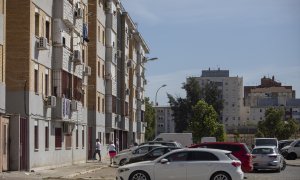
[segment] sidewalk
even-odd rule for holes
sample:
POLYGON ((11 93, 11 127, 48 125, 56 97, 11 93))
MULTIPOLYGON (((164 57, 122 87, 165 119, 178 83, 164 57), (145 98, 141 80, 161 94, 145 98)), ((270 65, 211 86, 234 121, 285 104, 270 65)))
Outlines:
POLYGON ((76 176, 100 170, 103 168, 107 167, 110 165, 109 160, 108 158, 104 158, 101 163, 97 160, 88 160, 88 162, 84 163, 76 164, 68 166, 61 167, 48 169, 44 170, 39 170, 34 172, 16 171, 6 172, 0 173, 0 179, 70 179, 76 176))
POLYGON ((300 158, 299 158, 295 160, 286 160, 287 166, 293 166, 300 167, 300 158))

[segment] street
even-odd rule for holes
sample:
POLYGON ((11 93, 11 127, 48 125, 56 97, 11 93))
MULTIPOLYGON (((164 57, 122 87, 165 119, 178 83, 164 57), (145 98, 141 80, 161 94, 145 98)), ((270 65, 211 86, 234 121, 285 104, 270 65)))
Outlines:
MULTIPOLYGON (((274 172, 270 171, 263 171, 256 173, 246 173, 245 176, 246 176, 248 180, 299 180, 299 173, 300 167, 288 166, 287 166, 285 170, 279 173, 274 172)), ((107 167, 95 172, 77 176, 72 179, 94 179, 109 180, 113 180, 115 179, 115 175, 117 168, 107 167)))

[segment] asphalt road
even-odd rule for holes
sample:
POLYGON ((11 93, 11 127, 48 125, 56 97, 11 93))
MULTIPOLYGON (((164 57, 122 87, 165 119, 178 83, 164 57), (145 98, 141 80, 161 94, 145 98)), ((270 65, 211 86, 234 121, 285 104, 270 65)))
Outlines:
MULTIPOLYGON (((270 171, 262 171, 255 173, 246 173, 245 175, 247 178, 247 180, 300 180, 300 167, 288 166, 287 166, 285 170, 279 173, 270 171)), ((81 179, 108 180, 115 180, 115 175, 117 168, 108 167, 100 170, 96 172, 86 174, 77 176, 72 179, 81 179)))

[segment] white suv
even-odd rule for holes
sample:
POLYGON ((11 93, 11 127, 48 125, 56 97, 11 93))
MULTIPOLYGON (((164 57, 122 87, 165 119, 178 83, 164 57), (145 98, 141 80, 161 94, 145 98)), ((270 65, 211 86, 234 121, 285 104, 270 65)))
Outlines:
POLYGON ((300 139, 299 139, 297 140, 296 140, 289 145, 282 148, 281 150, 282 154, 285 158, 290 160, 294 160, 300 157, 300 139))
POLYGON ((127 150, 128 151, 124 151, 119 154, 115 156, 114 160, 114 164, 120 165, 121 166, 127 163, 131 157, 139 156, 147 153, 151 150, 158 147, 162 147, 162 145, 158 144, 154 145, 146 145, 140 146, 136 148, 127 150))

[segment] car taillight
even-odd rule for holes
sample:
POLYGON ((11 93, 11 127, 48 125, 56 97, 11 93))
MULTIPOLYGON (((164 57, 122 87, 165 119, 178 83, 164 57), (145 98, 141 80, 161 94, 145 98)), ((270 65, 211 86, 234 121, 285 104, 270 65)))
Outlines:
POLYGON ((241 164, 240 162, 235 161, 231 163, 234 167, 238 167, 242 165, 241 164))

